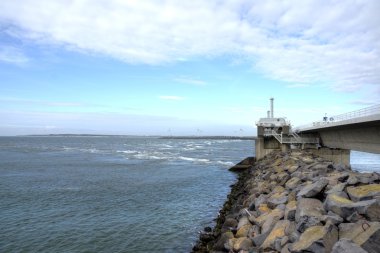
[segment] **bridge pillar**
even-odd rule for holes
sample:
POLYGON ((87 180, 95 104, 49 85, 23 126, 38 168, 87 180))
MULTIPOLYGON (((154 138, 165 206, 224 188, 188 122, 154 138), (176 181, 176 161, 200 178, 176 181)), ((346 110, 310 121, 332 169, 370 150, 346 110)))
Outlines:
POLYGON ((281 144, 273 137, 265 137, 259 136, 255 141, 255 146, 256 160, 258 160, 262 158, 268 154, 275 150, 281 150, 281 144))
POLYGON ((322 157, 335 163, 340 164, 347 166, 351 165, 350 164, 350 150, 346 149, 332 149, 324 147, 323 147, 319 149, 309 149, 310 152, 318 156, 322 157))

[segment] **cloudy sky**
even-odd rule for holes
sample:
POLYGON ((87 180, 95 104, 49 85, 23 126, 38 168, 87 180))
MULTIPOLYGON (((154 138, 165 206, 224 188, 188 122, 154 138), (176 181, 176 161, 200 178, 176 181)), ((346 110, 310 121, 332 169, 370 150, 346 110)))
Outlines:
POLYGON ((267 114, 270 96, 275 98, 275 116, 286 116, 294 126, 321 119, 325 113, 332 116, 380 103, 380 0, 306 0, 302 1, 258 0, 194 0, 190 1, 98 0, 15 0, 0 2, 0 135, 64 133, 133 134, 202 134, 255 135, 254 122, 267 114))

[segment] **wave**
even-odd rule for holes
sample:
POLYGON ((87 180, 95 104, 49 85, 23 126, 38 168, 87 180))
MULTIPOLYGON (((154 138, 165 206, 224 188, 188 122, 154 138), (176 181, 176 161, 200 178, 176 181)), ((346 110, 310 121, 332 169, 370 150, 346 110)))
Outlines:
POLYGON ((200 162, 203 163, 208 163, 211 161, 208 159, 198 158, 194 158, 181 156, 179 157, 178 158, 178 159, 186 161, 200 162))
POLYGON ((132 150, 118 150, 115 152, 120 153, 129 154, 133 154, 138 153, 138 151, 132 150))
POLYGON ((233 162, 227 161, 218 161, 215 163, 226 166, 231 167, 235 165, 233 162))
POLYGON ((77 151, 85 153, 101 153, 102 151, 95 148, 80 148, 66 147, 62 147, 63 151, 77 151))

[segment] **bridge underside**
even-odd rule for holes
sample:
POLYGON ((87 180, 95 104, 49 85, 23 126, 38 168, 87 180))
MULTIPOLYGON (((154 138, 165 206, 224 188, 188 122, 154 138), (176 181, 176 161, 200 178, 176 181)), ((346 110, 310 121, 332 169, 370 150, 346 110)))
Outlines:
POLYGON ((380 120, 377 121, 365 122, 353 124, 350 124, 332 127, 328 127, 317 129, 305 131, 301 133, 315 133, 319 135, 323 146, 331 148, 335 148, 353 150, 374 153, 380 153, 380 120))

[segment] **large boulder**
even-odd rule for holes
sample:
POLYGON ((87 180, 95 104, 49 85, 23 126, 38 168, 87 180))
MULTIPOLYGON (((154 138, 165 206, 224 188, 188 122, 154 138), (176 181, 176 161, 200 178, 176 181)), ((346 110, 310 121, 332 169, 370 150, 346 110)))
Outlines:
POLYGON ((299 232, 303 232, 308 228, 312 226, 319 225, 321 225, 320 221, 321 221, 325 212, 322 205, 322 202, 317 199, 311 198, 306 198, 298 200, 297 205, 295 216, 295 220, 297 224, 297 229, 299 232))
POLYGON ((380 252, 380 222, 368 222, 363 220, 356 223, 341 223, 339 226, 339 238, 344 238, 352 241, 370 253, 376 253, 380 252))
POLYGON ((356 202, 358 201, 371 199, 376 196, 380 196, 380 184, 368 184, 370 185, 365 185, 354 187, 347 187, 346 191, 351 199, 352 200, 356 202))
POLYGON ((292 252, 313 252, 317 253, 324 252, 331 252, 334 245, 338 239, 338 232, 336 227, 329 223, 324 226, 317 226, 309 227, 300 237, 298 241, 293 244, 291 248, 292 252))
POLYGON ((282 192, 277 192, 271 195, 268 199, 268 205, 270 208, 274 208, 278 205, 282 204, 286 204, 287 200, 288 200, 288 196, 286 191, 282 192))
POLYGON ((214 250, 221 251, 225 250, 225 245, 229 243, 227 242, 234 237, 233 233, 229 231, 230 232, 227 232, 223 233, 215 244, 214 246, 214 250))
POLYGON ((278 239, 280 239, 286 236, 286 230, 287 232, 289 225, 290 227, 290 221, 286 220, 282 220, 278 222, 277 223, 266 238, 265 240, 261 246, 262 249, 275 249, 275 241, 278 239))
POLYGON ((327 211, 331 211, 346 219, 356 212, 367 217, 371 220, 375 221, 379 219, 380 215, 379 200, 375 199, 367 200, 356 202, 350 200, 342 197, 335 194, 331 194, 327 196, 327 197, 324 203, 324 207, 327 211))
POLYGON ((250 230, 252 226, 251 224, 248 224, 244 225, 238 229, 235 236, 236 238, 243 237, 247 237, 250 230))
POLYGON ((297 201, 293 200, 295 201, 289 201, 291 202, 287 203, 285 210, 285 219, 287 219, 293 221, 295 220, 295 217, 297 205, 297 201))
POLYGON ((351 241, 347 239, 340 239, 334 246, 332 250, 332 253, 369 253, 356 244, 351 241))
POLYGON ((294 189, 295 188, 301 183, 301 179, 297 177, 292 177, 292 178, 288 180, 285 184, 285 187, 290 190, 294 189))
POLYGON ((231 239, 235 241, 233 241, 233 250, 237 252, 241 251, 242 250, 248 251, 253 245, 251 240, 247 238, 243 237, 235 239, 231 239))
POLYGON ((320 179, 313 183, 309 185, 304 186, 299 192, 297 195, 297 197, 304 197, 308 198, 313 197, 319 194, 325 187, 328 183, 328 180, 325 178, 320 178, 320 179))
POLYGON ((328 195, 324 203, 324 207, 327 211, 331 211, 335 213, 344 218, 346 218, 352 214, 356 208, 352 205, 355 203, 350 200, 339 196, 335 194, 331 194, 329 195, 328 195))

